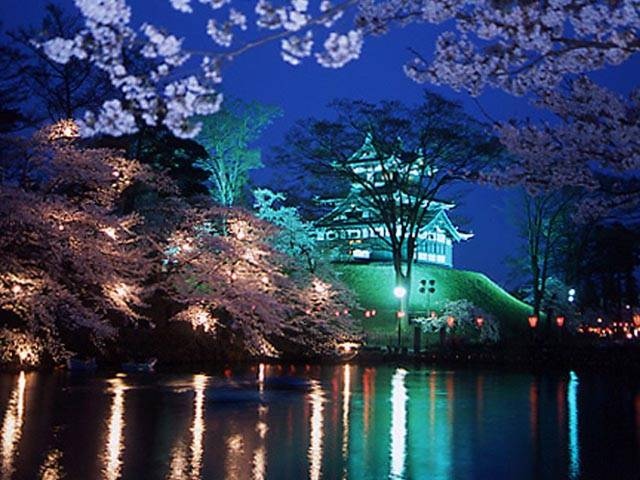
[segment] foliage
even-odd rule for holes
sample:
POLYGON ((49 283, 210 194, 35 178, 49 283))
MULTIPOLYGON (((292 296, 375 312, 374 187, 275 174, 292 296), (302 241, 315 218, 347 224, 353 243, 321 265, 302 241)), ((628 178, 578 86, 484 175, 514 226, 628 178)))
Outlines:
POLYGON ((447 333, 453 333, 468 340, 472 340, 476 337, 480 343, 494 343, 498 342, 500 338, 499 325, 495 319, 466 299, 459 300, 450 300, 445 302, 439 312, 439 316, 416 318, 416 323, 420 324, 424 332, 433 333, 437 333, 446 328, 447 333), (480 316, 483 320, 482 326, 478 326, 477 320, 480 316))
POLYGON ((303 220, 295 207, 286 206, 282 204, 287 199, 283 193, 275 193, 267 189, 255 189, 253 193, 255 200, 254 208, 258 217, 278 227, 277 231, 271 238, 272 245, 278 250, 294 258, 304 258, 309 272, 314 272, 317 264, 318 246, 315 238, 313 225, 309 222, 303 220))
POLYGON ((197 141, 204 147, 208 156, 199 160, 195 165, 208 173, 209 192, 216 203, 223 206, 229 207, 237 204, 241 197, 248 180, 248 175, 250 171, 262 166, 260 149, 250 148, 250 144, 259 138, 264 130, 280 112, 278 108, 259 104, 255 102, 247 103, 237 101, 226 103, 224 108, 216 114, 201 118, 202 127, 197 137, 197 141))
MULTIPOLYGON (((547 315, 547 322, 550 326, 555 320, 555 316, 562 315, 565 319, 565 326, 567 331, 574 333, 580 318, 576 310, 576 302, 575 295, 573 301, 569 302, 569 290, 574 287, 569 286, 556 277, 550 276, 546 282, 544 294, 540 301, 540 312, 547 315)), ((534 294, 533 289, 528 286, 523 290, 526 302, 533 304, 534 300, 534 294)))

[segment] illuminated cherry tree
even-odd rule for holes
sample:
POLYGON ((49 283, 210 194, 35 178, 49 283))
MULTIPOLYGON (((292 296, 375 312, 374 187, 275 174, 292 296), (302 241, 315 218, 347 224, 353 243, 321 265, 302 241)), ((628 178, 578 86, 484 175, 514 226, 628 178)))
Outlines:
POLYGON ((495 343, 499 341, 500 337, 500 324, 493 316, 489 315, 471 302, 465 299, 446 301, 441 307, 439 316, 433 316, 425 318, 418 318, 416 321, 425 333, 438 333, 442 330, 449 334, 454 334, 470 342, 489 343, 495 343))
POLYGON ((359 57, 366 36, 384 34, 392 28, 412 23, 449 24, 456 27, 440 35, 432 62, 416 49, 414 57, 405 66, 406 75, 419 82, 429 81, 478 94, 487 86, 494 86, 516 94, 554 88, 566 76, 622 63, 640 50, 640 10, 638 0, 623 0, 616 2, 581 2, 577 0, 560 0, 505 4, 483 0, 431 0, 420 2, 404 0, 348 0, 335 4, 328 0, 312 4, 307 0, 293 0, 276 5, 268 0, 259 0, 250 8, 229 0, 168 0, 178 15, 197 14, 203 18, 203 28, 212 40, 211 49, 191 51, 185 45, 185 40, 147 22, 135 27, 132 23, 132 9, 126 0, 74 0, 85 20, 85 27, 73 38, 55 38, 42 42, 41 47, 50 58, 64 64, 73 58, 89 61, 108 74, 112 84, 121 92, 121 98, 106 100, 98 112, 87 112, 81 124, 83 136, 100 132, 115 135, 130 134, 138 130, 137 119, 150 126, 165 125, 177 136, 195 137, 201 125, 188 119, 194 115, 206 115, 219 110, 222 99, 218 84, 222 82, 222 67, 243 53, 269 42, 280 42, 282 59, 295 66, 312 57, 323 67, 338 68, 359 57), (153 67, 143 75, 129 70, 125 58, 129 53, 153 63, 153 67), (199 74, 179 74, 188 62, 200 62, 199 74))
POLYGON ((274 226, 258 219, 243 210, 214 208, 192 211, 168 241, 164 263, 167 276, 167 287, 172 298, 185 306, 175 319, 190 322, 193 328, 229 339, 249 355, 276 357, 282 352, 295 353, 308 355, 334 353, 338 343, 358 339, 350 313, 355 304, 349 292, 340 286, 308 273, 291 258, 276 251, 266 243, 266 238, 275 233, 274 226))
POLYGON ((540 105, 555 114, 559 121, 552 123, 519 125, 505 124, 498 127, 500 138, 514 156, 510 164, 489 176, 489 180, 498 185, 522 185, 532 194, 556 191, 568 186, 584 189, 581 201, 575 202, 574 209, 578 217, 591 219, 603 216, 622 207, 628 207, 637 201, 640 190, 639 182, 631 179, 640 169, 640 89, 624 97, 599 86, 585 77, 580 77, 571 83, 567 93, 556 90, 545 93, 539 100, 540 105))
POLYGON ((110 150, 77 148, 68 139, 49 137, 42 131, 23 151, 21 161, 25 164, 18 176, 4 168, 4 181, 0 186, 0 307, 7 328, 0 331, 0 343, 4 359, 13 352, 21 363, 37 363, 32 357, 33 352, 45 353, 56 361, 69 353, 67 340, 73 335, 79 338, 88 338, 98 346, 115 334, 117 325, 140 319, 137 308, 143 306, 143 282, 152 266, 149 256, 150 248, 133 232, 139 220, 135 215, 116 215, 114 211, 116 202, 131 183, 147 173, 140 164, 122 158, 110 150), (23 350, 10 347, 21 334, 23 350))

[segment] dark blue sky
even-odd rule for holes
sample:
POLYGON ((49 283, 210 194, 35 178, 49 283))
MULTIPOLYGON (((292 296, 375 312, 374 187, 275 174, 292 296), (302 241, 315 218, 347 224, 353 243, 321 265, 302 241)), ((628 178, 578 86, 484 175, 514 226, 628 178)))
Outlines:
MULTIPOLYGON (((481 114, 473 101, 465 94, 457 94, 448 88, 414 84, 402 72, 402 63, 409 58, 407 47, 414 47, 426 54, 431 54, 439 29, 428 25, 413 25, 393 32, 383 37, 371 38, 366 41, 361 58, 338 70, 324 69, 311 60, 300 66, 292 66, 280 60, 278 44, 263 46, 240 57, 224 71, 224 92, 236 97, 280 106, 284 113, 267 131, 261 143, 264 153, 268 152, 269 147, 282 141, 282 136, 297 119, 309 116, 320 117, 327 115, 326 103, 337 97, 362 98, 367 100, 396 99, 408 103, 419 103, 423 88, 428 87, 439 93, 462 102, 469 113, 481 118, 481 114)), ((481 271, 501 283, 507 283, 509 269, 504 258, 516 253, 519 241, 506 205, 514 193, 481 187, 473 187, 456 210, 458 214, 468 220, 465 229, 474 232, 476 236, 456 249, 454 261, 457 268, 481 271)), ((147 21, 166 28, 173 33, 190 38, 187 47, 197 49, 211 49, 215 47, 203 30, 208 17, 196 14, 209 12, 199 5, 195 15, 185 15, 171 9, 168 0, 130 0, 136 21, 147 21)), ((524 98, 515 98, 500 92, 492 91, 484 94, 479 101, 492 118, 501 119, 530 117, 537 118, 540 114, 524 98)), ((0 17, 5 28, 39 22, 46 0, 0 0, 0 17)), ((593 75, 594 79, 620 92, 628 92, 640 80, 640 58, 636 57, 620 67, 606 69, 593 75)), ((251 11, 253 2, 240 0, 239 5, 251 11)), ((74 9, 72 0, 60 0, 58 4, 74 9)))

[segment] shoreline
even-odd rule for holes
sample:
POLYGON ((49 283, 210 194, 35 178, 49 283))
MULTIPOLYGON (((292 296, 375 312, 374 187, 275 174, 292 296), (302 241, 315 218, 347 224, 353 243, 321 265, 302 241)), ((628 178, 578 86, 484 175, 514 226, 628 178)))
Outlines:
MULTIPOLYGON (((160 361, 155 373, 189 373, 210 372, 223 373, 227 370, 242 370, 249 369, 260 363, 276 365, 300 367, 313 366, 327 366, 346 363, 363 366, 372 366, 394 364, 409 364, 413 366, 429 366, 462 369, 488 368, 498 370, 537 371, 566 371, 571 370, 615 373, 640 373, 640 347, 628 345, 589 345, 568 347, 564 345, 523 345, 522 348, 500 347, 434 348, 415 353, 409 349, 385 349, 366 347, 355 357, 346 361, 336 357, 330 358, 322 358, 284 357, 279 359, 267 358, 258 358, 241 361, 214 364, 207 362, 164 363, 160 361)), ((40 372, 67 371, 65 367, 48 365, 32 368, 27 368, 14 365, 1 365, 0 369, 1 373, 14 373, 20 371, 35 371, 40 372)), ((120 363, 113 361, 98 361, 98 373, 120 371, 120 363)))

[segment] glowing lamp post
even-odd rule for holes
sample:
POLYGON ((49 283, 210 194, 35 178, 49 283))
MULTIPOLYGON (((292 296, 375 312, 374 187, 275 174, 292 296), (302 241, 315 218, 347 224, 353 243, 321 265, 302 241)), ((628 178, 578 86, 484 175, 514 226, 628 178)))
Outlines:
POLYGON ((393 292, 395 297, 399 299, 403 299, 406 295, 406 289, 402 286, 398 286, 394 288, 393 292))
POLYGON ((405 301, 407 291, 404 286, 399 285, 394 288, 393 293, 396 298, 400 301, 400 308, 397 313, 398 325, 398 348, 401 348, 401 327, 402 319, 405 315, 404 301, 405 301))

